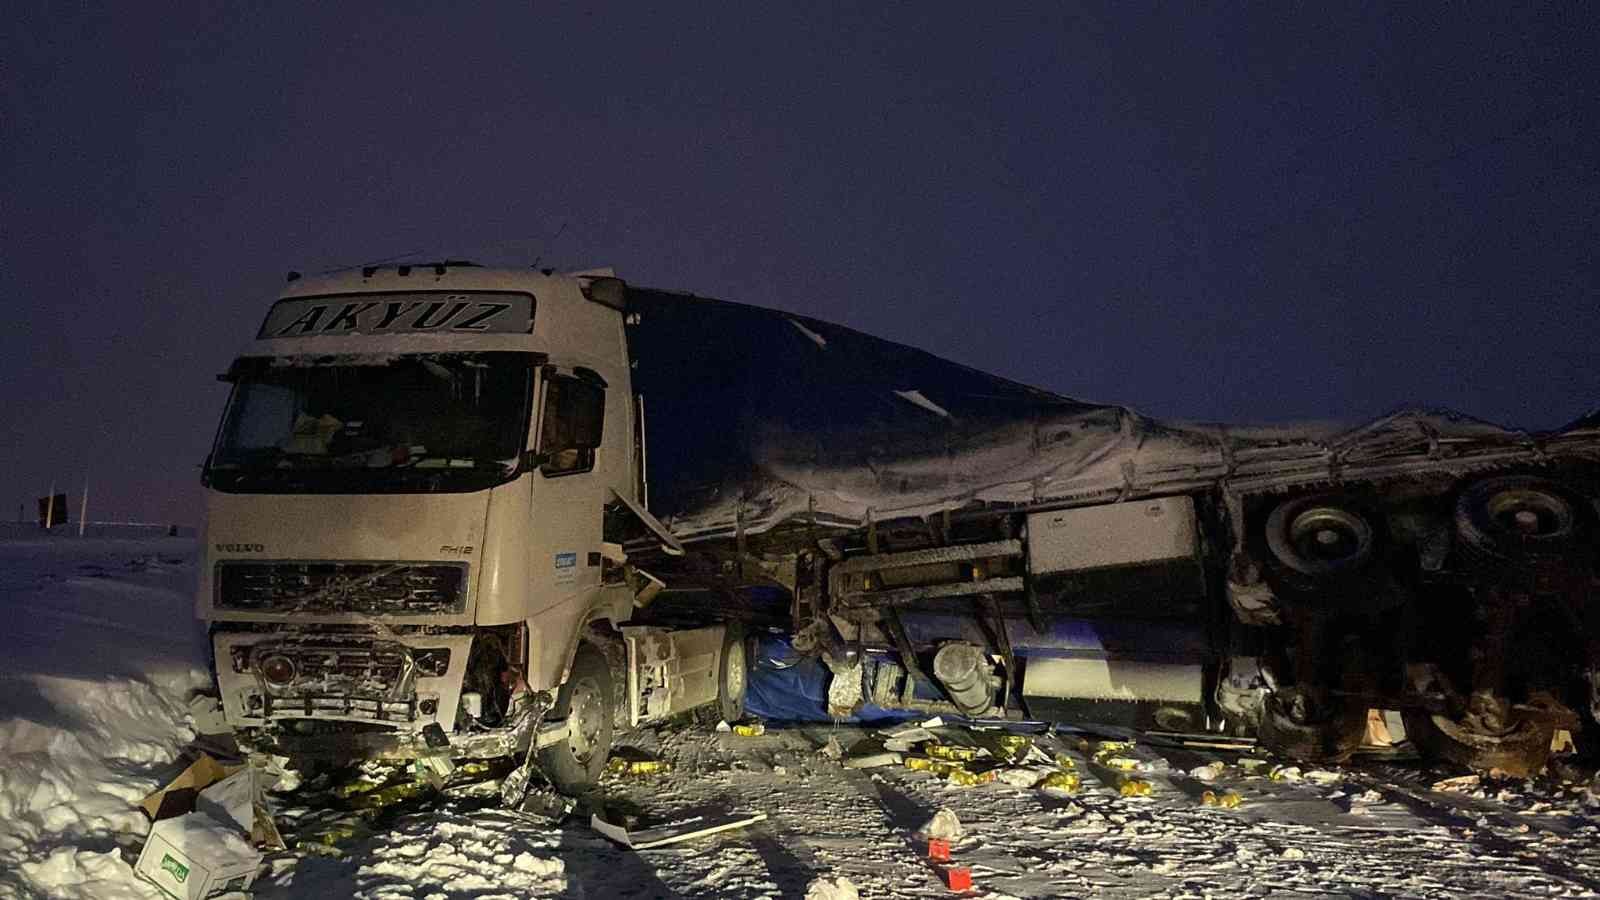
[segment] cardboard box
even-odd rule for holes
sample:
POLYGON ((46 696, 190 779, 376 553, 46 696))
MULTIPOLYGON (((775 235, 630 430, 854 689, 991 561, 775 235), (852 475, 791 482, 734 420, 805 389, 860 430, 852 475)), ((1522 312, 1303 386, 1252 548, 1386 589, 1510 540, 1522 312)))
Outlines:
POLYGON ((154 884, 166 894, 179 900, 196 900, 232 890, 248 890, 261 863, 262 854, 250 845, 243 833, 234 824, 221 822, 203 812, 194 812, 155 822, 135 867, 136 874, 154 884))
POLYGON ((255 766, 224 766, 204 753, 171 782, 146 798, 140 806, 155 819, 134 870, 176 900, 197 900, 224 892, 248 890, 261 863, 262 854, 253 844, 280 850, 283 846, 266 803, 265 792, 276 777, 255 766))
POLYGON ((196 809, 224 822, 232 821, 240 828, 247 831, 251 844, 273 850, 279 850, 285 847, 266 802, 266 792, 276 778, 255 767, 248 767, 234 772, 223 779, 201 790, 195 804, 196 809))
POLYGON ((152 820, 166 819, 193 810, 199 793, 203 789, 220 781, 245 767, 237 765, 224 765, 208 754, 201 753, 197 759, 165 786, 153 792, 142 801, 141 806, 152 820))

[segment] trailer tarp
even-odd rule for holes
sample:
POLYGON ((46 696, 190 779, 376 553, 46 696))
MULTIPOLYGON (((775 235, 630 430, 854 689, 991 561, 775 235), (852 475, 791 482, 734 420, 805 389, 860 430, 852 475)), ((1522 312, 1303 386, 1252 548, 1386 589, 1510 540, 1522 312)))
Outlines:
POLYGON ((1084 402, 1020 384, 840 326, 773 310, 664 291, 633 288, 628 299, 635 388, 645 400, 650 509, 685 540, 760 531, 807 516, 822 524, 849 525, 988 503, 1015 504, 1094 502, 1125 496, 1199 489, 1211 484, 1289 477, 1324 478, 1338 468, 1367 466, 1382 472, 1389 459, 1416 457, 1438 467, 1530 452, 1553 440, 1600 454, 1600 435, 1593 414, 1557 432, 1532 435, 1445 410, 1410 408, 1353 428, 1322 424, 1246 427, 1163 423, 1119 406, 1084 402))

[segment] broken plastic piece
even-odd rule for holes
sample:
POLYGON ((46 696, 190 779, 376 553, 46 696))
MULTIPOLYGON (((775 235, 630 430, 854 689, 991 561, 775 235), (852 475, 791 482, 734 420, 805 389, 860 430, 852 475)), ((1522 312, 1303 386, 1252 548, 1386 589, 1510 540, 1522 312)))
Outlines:
POLYGON ((599 833, 622 845, 635 849, 647 849, 671 844, 698 837, 744 827, 767 819, 766 813, 737 814, 714 818, 696 817, 666 824, 631 831, 624 827, 605 822, 596 815, 591 816, 591 827, 599 833))
POLYGON ((928 859, 935 861, 947 862, 951 859, 950 852, 950 845, 949 840, 935 839, 929 839, 928 846, 928 859))
POLYGON ((954 892, 964 892, 972 889, 972 882, 971 869, 964 867, 957 867, 951 866, 943 869, 944 880, 948 889, 954 892))
POLYGON ((752 737, 764 735, 766 730, 763 724, 759 722, 754 723, 735 725, 732 728, 733 733, 745 737, 752 737))
POLYGON ((848 758, 843 761, 843 765, 848 768, 857 769, 875 768, 901 764, 904 760, 903 754, 896 752, 885 752, 848 758))

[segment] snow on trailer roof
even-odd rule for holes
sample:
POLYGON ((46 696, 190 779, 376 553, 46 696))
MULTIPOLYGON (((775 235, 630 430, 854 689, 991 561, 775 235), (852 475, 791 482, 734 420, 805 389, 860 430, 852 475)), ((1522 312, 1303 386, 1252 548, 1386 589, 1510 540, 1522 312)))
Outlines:
MULTIPOLYGON (((1079 401, 992 375, 919 350, 816 319, 677 292, 632 288, 628 298, 630 351, 635 360, 634 383, 645 402, 651 509, 685 540, 765 531, 791 520, 857 526, 871 520, 927 515, 980 503, 1023 505, 1087 502, 1277 477, 1327 478, 1330 469, 1408 455, 1448 468, 1446 460, 1470 445, 1475 452, 1526 453, 1539 439, 1567 434, 1587 419, 1549 435, 1529 435, 1443 409, 1402 410, 1350 429, 1320 424, 1245 427, 1164 423, 1121 406, 1079 401)), ((1600 454, 1600 440, 1590 439, 1584 453, 1600 454)))

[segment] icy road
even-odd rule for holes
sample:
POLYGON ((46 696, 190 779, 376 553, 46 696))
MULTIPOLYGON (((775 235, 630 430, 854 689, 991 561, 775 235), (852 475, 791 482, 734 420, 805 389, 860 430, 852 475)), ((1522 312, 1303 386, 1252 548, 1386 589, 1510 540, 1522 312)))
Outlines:
MULTIPOLYGON (((255 893, 262 898, 803 897, 818 878, 847 878, 864 897, 934 897, 948 894, 913 832, 941 808, 953 811, 965 830, 951 856, 972 871, 975 897, 1600 896, 1600 800, 1585 773, 1561 766, 1559 776, 1443 791, 1432 786, 1449 773, 1374 763, 1275 779, 1230 757, 1167 749, 1148 753, 1149 797, 1122 797, 1119 779, 1067 741, 1046 748, 1073 757, 1084 787, 1071 797, 996 782, 966 788, 902 767, 855 771, 818 752, 834 736, 847 748, 866 731, 822 725, 773 730, 749 739, 684 723, 627 737, 628 754, 665 760, 667 773, 606 776, 605 805, 663 819, 690 811, 751 810, 769 817, 755 826, 666 848, 636 852, 618 848, 574 818, 559 828, 488 807, 424 798, 405 801, 372 822, 323 808, 306 788, 277 796, 279 823, 291 841, 331 832, 335 855, 295 851, 268 857, 255 893), (1201 804, 1206 789, 1243 798, 1235 810, 1201 804), (1223 763, 1215 780, 1204 784, 1185 773, 1212 762, 1223 763)), ((6 614, 0 645, 0 897, 140 898, 157 896, 130 868, 149 824, 134 803, 176 770, 173 763, 195 737, 185 701, 206 682, 202 644, 189 614, 194 551, 190 541, 60 540, 0 542, 0 606, 6 614)))

